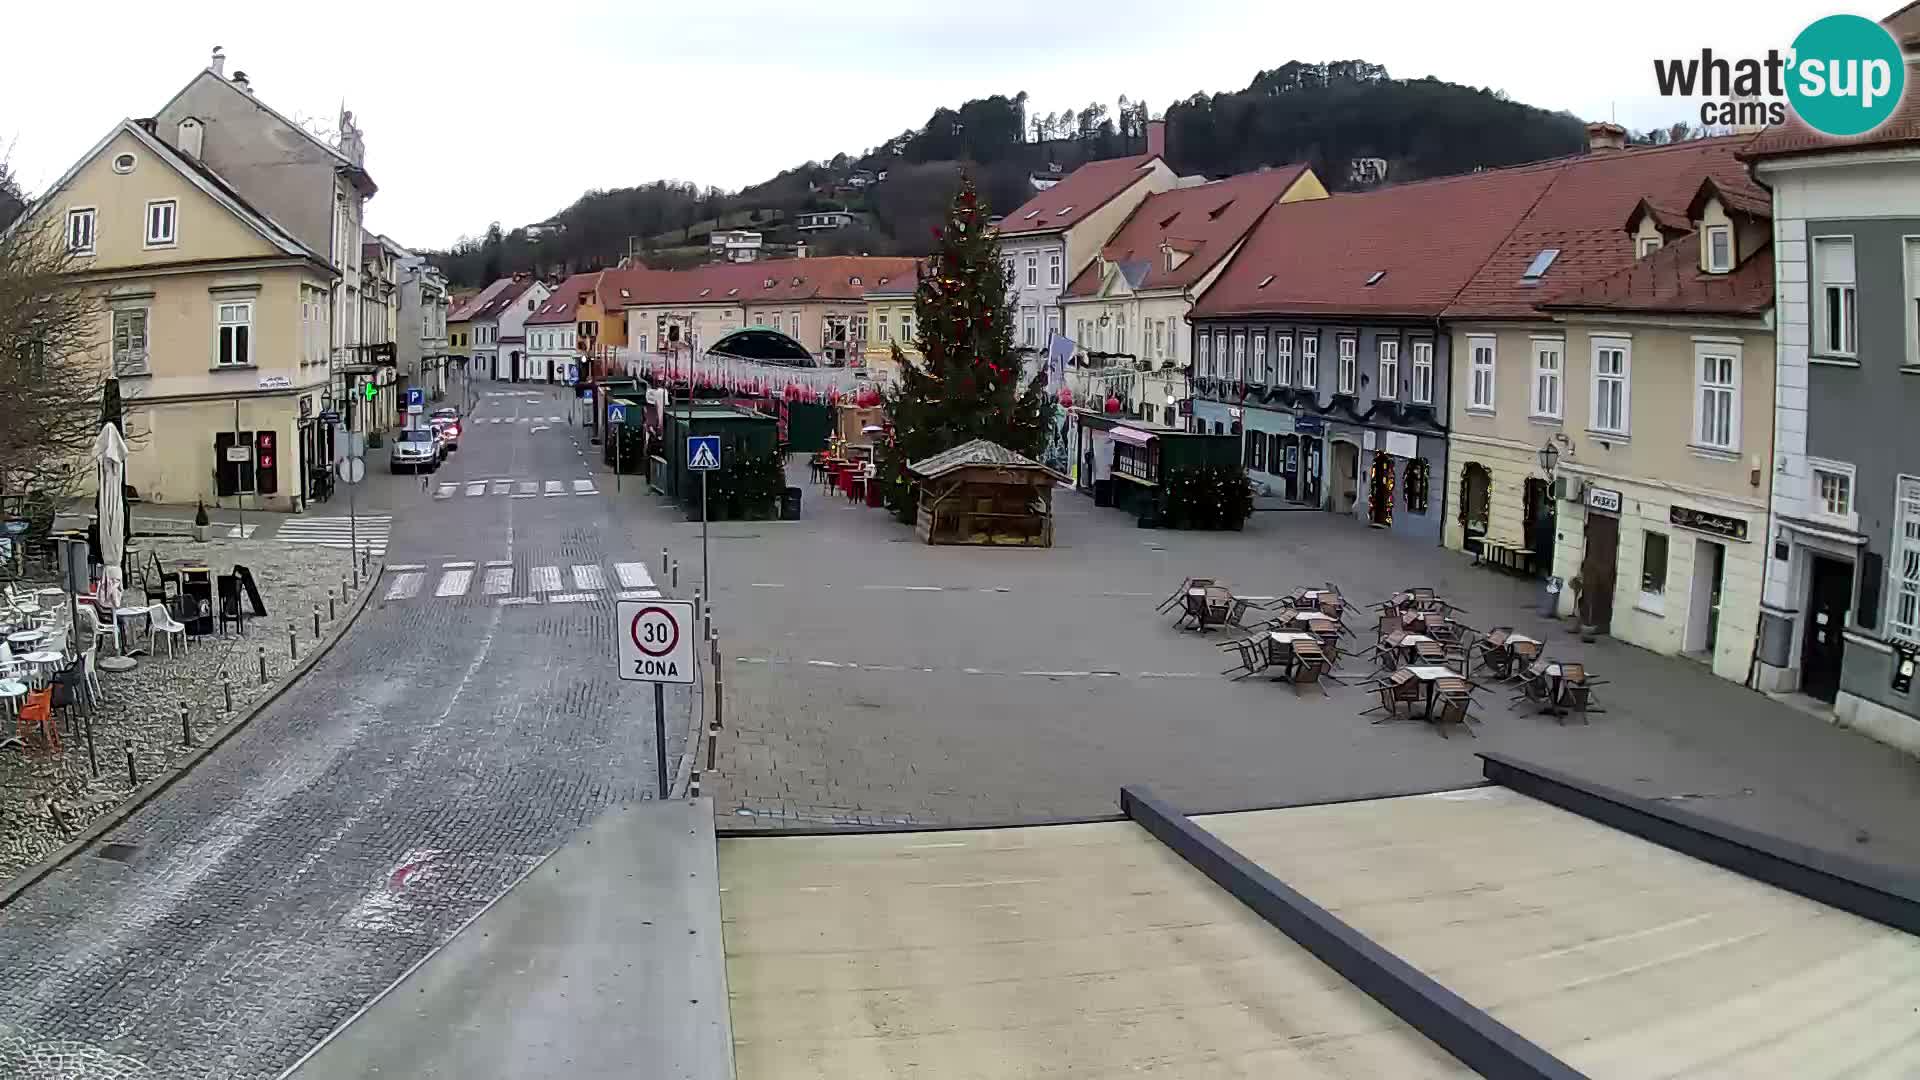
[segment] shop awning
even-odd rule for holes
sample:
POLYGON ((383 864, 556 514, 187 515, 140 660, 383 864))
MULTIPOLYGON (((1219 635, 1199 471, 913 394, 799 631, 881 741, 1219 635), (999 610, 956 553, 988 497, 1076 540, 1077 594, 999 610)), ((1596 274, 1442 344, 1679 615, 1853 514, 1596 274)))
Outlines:
POLYGON ((1143 447, 1149 444, 1156 436, 1151 433, 1123 426, 1117 426, 1109 430, 1109 435, 1117 441, 1143 447))

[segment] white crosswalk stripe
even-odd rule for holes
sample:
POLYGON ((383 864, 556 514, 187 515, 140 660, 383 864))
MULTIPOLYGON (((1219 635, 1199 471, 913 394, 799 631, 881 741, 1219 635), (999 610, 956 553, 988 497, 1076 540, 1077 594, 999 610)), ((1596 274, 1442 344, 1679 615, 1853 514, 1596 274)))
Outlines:
POLYGON ((573 494, 578 495, 597 495, 598 491, 592 479, 575 479, 573 483, 573 494))
POLYGON ((385 595, 385 600, 408 599, 418 594, 425 577, 424 572, 404 572, 394 578, 385 595))
POLYGON ((540 566, 532 568, 530 591, 537 593, 557 592, 562 588, 559 568, 555 566, 540 566))
POLYGON ((546 480, 544 488, 543 495, 547 497, 563 496, 565 493, 562 482, 558 480, 546 480))
POLYGON ((467 497, 472 497, 481 496, 486 494, 488 485, 485 481, 471 481, 466 484, 465 493, 467 497))
POLYGON ((511 481, 505 480, 495 480, 491 482, 492 484, 492 489, 490 493, 495 496, 507 495, 511 489, 511 481))
POLYGON ((451 498, 457 486, 453 484, 440 484, 436 489, 434 497, 437 501, 451 498))
POLYGON ((512 590, 513 572, 512 567, 495 567, 487 570, 483 588, 484 594, 490 596, 503 596, 512 590))
POLYGON ((473 573, 471 569, 451 569, 443 572, 435 591, 435 597, 452 597, 466 595, 473 573))
POLYGON ((625 562, 615 564, 615 570, 623 589, 643 589, 652 587, 653 580, 646 564, 638 562, 625 562))
POLYGON ((358 548, 377 556, 385 553, 389 542, 392 522, 391 515, 360 515, 357 519, 346 517, 304 517, 285 520, 276 530, 275 539, 283 543, 313 545, 345 550, 355 546, 356 538, 358 548))
POLYGON ((572 570, 576 589, 582 591, 596 591, 604 588, 606 583, 600 566, 592 564, 573 565, 572 570))

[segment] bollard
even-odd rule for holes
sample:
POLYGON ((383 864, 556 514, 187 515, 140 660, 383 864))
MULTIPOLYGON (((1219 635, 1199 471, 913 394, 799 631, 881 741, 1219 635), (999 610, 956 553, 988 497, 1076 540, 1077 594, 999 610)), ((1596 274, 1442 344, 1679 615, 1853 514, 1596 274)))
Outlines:
POLYGON ((668 574, 669 557, 669 549, 663 546, 661 550, 660 571, 663 578, 668 574))
POLYGON ((712 771, 715 767, 716 747, 720 729, 718 722, 710 724, 708 732, 706 765, 707 771, 712 771))
POLYGON ((180 715, 183 747, 192 747, 194 744, 191 726, 189 707, 183 702, 180 706, 180 715))
POLYGON ((350 595, 348 588, 348 577, 344 574, 341 579, 339 594, 342 602, 344 603, 346 597, 350 595))
POLYGON ((130 740, 123 740, 123 744, 130 787, 137 788, 139 784, 136 759, 130 740))
POLYGON ((337 619, 337 611, 335 595, 330 587, 328 597, 328 617, 329 621, 333 621, 337 619))
POLYGON ((313 636, 316 641, 319 639, 321 631, 321 621, 319 604, 317 602, 312 605, 313 636))
POLYGON ((693 594, 694 616, 697 622, 702 618, 703 604, 703 599, 701 591, 696 589, 693 594))
POLYGON ((290 652, 290 660, 297 662, 297 631, 294 624, 289 623, 288 628, 288 632, 290 652))
POLYGON ((671 565, 670 578, 670 587, 674 589, 678 588, 679 567, 676 559, 671 565))
POLYGON ((724 709, 724 684, 721 652, 717 633, 712 635, 711 665, 714 676, 715 706, 714 719, 714 729, 717 731, 723 723, 724 709))
POLYGON ((259 672, 260 684, 264 686, 268 681, 268 671, 264 645, 258 647, 259 672))
POLYGON ((95 741, 91 723, 91 715, 90 711, 85 720, 84 730, 91 774, 92 778, 98 778, 100 774, 100 769, 98 764, 95 741))
POLYGON ((233 706, 232 685, 229 677, 224 671, 222 674, 222 685, 225 701, 225 712, 230 716, 233 711, 233 706))

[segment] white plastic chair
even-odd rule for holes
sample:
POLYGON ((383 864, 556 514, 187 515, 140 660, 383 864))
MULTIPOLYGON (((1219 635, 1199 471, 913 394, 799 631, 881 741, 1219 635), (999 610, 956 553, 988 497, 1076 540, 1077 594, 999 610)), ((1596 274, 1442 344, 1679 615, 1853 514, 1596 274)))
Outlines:
POLYGON ((110 615, 97 616, 95 622, 95 640, 97 645, 99 638, 111 638, 114 643, 115 652, 124 656, 124 648, 121 637, 118 621, 110 615))
POLYGON ((187 647, 186 627, 172 617, 170 612, 164 604, 153 604, 147 610, 149 625, 149 645, 151 649, 153 637, 163 635, 167 637, 169 658, 173 656, 173 638, 178 637, 183 650, 187 647))
POLYGON ((83 668, 89 693, 93 700, 97 701, 103 699, 103 692, 97 674, 96 663, 98 652, 97 640, 82 652, 83 668))

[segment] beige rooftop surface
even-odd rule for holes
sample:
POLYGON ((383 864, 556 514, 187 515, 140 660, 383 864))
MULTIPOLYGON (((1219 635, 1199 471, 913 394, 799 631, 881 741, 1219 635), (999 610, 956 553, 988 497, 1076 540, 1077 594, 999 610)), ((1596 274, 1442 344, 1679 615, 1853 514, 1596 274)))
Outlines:
POLYGON ((1470 1075, 1458 1062, 1317 961, 1131 822, 972 831, 720 840, 721 908, 739 1079, 928 1080, 1023 1077, 1307 1078, 1340 1076, 1410 1078, 1470 1075))
POLYGON ((1920 939, 1703 863, 1502 788, 1198 818, 1199 823, 1247 857, 1505 1025, 1596 1080, 1659 1077, 1791 1078, 1920 1076, 1920 939))

